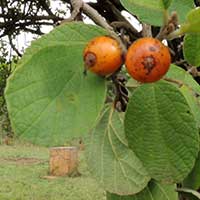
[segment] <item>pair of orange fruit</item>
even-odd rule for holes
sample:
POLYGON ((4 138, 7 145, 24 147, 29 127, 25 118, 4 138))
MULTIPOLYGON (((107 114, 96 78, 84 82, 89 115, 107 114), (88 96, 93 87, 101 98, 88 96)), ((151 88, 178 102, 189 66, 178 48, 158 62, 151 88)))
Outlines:
MULTIPOLYGON (((168 47, 155 38, 142 38, 135 41, 128 49, 125 59, 125 63, 128 73, 136 80, 143 83, 154 82, 159 80, 165 75, 169 68, 171 62, 171 58, 170 53, 168 47)), ((124 61, 121 48, 116 40, 110 37, 104 36, 100 36, 91 40, 87 45, 84 50, 83 54, 84 58, 85 68, 99 75, 104 76, 109 75, 113 73, 118 70, 124 61)))

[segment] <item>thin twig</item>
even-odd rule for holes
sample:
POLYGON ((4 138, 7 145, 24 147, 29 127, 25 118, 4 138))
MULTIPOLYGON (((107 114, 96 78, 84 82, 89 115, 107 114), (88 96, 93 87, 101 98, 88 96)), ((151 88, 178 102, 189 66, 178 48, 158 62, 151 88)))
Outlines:
POLYGON ((137 37, 141 37, 140 33, 129 23, 128 23, 125 21, 115 21, 111 23, 111 26, 115 28, 123 28, 132 33, 137 37))
POLYGON ((188 72, 194 77, 200 77, 200 73, 197 68, 197 67, 192 66, 188 66, 188 72))
POLYGON ((16 52, 19 57, 22 57, 22 55, 18 50, 13 43, 12 39, 10 35, 8 35, 8 37, 10 45, 15 52, 16 52))
POLYGON ((74 21, 80 12, 83 6, 83 1, 81 0, 71 0, 71 5, 73 10, 72 11, 71 15, 68 19, 64 19, 61 23, 62 24, 68 23, 69 22, 74 21))
POLYGON ((142 32, 142 36, 145 37, 152 37, 152 35, 151 26, 143 23, 142 26, 143 27, 142 32))

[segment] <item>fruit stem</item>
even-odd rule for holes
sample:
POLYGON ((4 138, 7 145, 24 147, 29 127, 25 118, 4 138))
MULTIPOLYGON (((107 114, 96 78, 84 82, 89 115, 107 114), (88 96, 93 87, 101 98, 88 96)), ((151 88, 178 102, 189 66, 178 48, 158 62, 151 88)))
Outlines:
POLYGON ((168 23, 169 18, 169 14, 167 9, 164 9, 163 14, 163 24, 165 27, 168 23))
POLYGON ((184 33, 180 28, 176 30, 167 35, 166 38, 168 40, 172 40, 181 36, 185 34, 184 33))
POLYGON ((125 77, 124 77, 121 75, 117 73, 113 73, 115 74, 111 75, 112 82, 114 83, 115 90, 115 94, 114 107, 120 112, 124 112, 126 109, 129 98, 128 96, 128 92, 125 86, 125 81, 126 81, 125 77))
POLYGON ((145 37, 152 37, 152 35, 151 26, 147 24, 144 24, 143 22, 142 27, 142 36, 145 37))

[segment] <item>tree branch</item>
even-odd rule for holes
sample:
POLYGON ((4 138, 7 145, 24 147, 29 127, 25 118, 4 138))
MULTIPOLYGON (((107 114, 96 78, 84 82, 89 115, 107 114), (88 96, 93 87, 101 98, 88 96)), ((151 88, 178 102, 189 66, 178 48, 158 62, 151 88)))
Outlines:
POLYGON ((17 54, 19 57, 22 57, 22 55, 18 50, 13 43, 12 39, 10 35, 8 35, 9 42, 12 48, 17 54))

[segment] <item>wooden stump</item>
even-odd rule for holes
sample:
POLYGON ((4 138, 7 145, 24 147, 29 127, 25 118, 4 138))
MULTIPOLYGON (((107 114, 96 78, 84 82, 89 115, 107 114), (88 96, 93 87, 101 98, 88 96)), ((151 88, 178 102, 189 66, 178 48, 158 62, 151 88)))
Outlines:
POLYGON ((77 172, 78 162, 78 148, 76 147, 52 147, 54 148, 50 148, 50 175, 55 176, 61 176, 70 175, 77 172))

